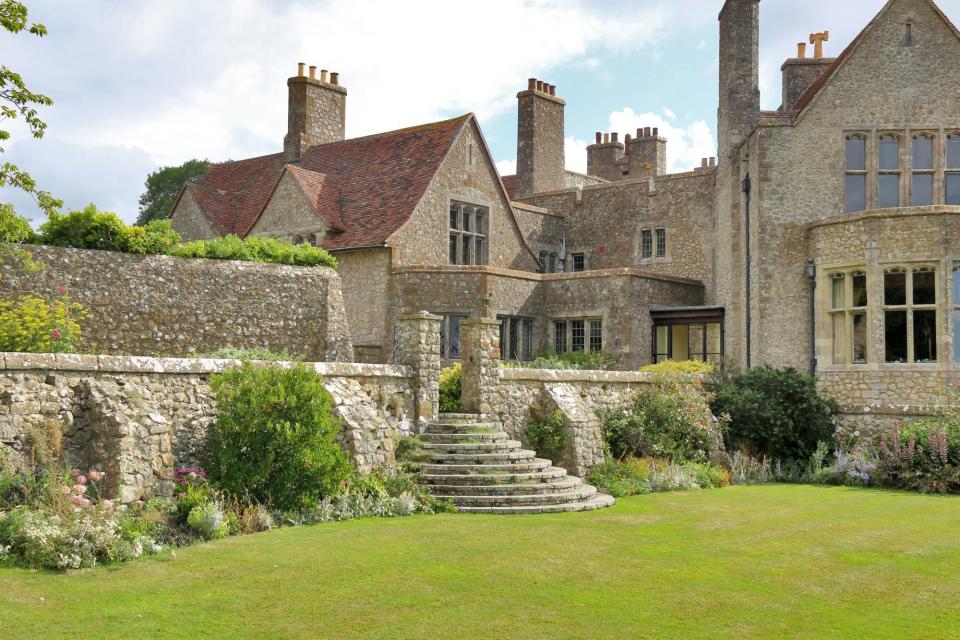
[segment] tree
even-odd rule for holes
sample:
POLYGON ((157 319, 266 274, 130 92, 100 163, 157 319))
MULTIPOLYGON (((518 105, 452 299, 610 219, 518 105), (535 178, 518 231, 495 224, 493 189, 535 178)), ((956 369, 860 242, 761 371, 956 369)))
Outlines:
POLYGON ((136 224, 142 226, 153 220, 168 218, 176 196, 186 182, 196 182, 206 171, 209 166, 209 161, 192 159, 179 166, 163 167, 149 174, 145 183, 146 191, 140 196, 139 203, 140 209, 136 224))
MULTIPOLYGON (((0 143, 11 139, 10 131, 2 123, 22 116, 34 138, 42 138, 46 129, 46 123, 40 119, 36 107, 53 105, 51 98, 30 90, 21 76, 3 64, 0 68, 0 143)), ((31 263, 28 255, 17 249, 17 244, 26 240, 32 235, 24 221, 16 212, 12 204, 0 202, 0 261, 11 255, 22 259, 29 267, 31 263)), ((31 195, 40 209, 49 215, 61 207, 63 203, 48 192, 38 189, 36 181, 26 172, 10 162, 2 162, 0 166, 0 187, 8 186, 22 190, 31 195)), ((20 0, 0 0, 0 25, 10 33, 18 34, 24 31, 39 37, 46 35, 48 30, 40 23, 28 23, 28 9, 20 0)), ((0 154, 6 149, 0 145, 0 154)))

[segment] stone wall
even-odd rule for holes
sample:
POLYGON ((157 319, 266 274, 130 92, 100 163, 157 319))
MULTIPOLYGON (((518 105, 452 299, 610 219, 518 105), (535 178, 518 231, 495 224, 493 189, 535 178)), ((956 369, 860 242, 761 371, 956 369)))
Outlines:
POLYGON ((321 267, 294 267, 281 265, 141 255, 47 247, 31 247, 34 257, 47 266, 37 273, 27 273, 9 262, 0 268, 0 297, 8 299, 27 294, 50 298, 60 297, 61 286, 88 312, 82 323, 83 339, 79 350, 88 353, 109 353, 121 355, 178 356, 212 352, 221 347, 266 348, 276 352, 286 351, 309 360, 348 361, 353 359, 351 340, 345 317, 339 275, 332 269, 321 267))
MULTIPOLYGON (((29 461, 36 432, 61 435, 64 463, 83 468, 96 467, 108 473, 108 492, 125 503, 156 495, 171 495, 174 468, 200 463, 207 427, 215 420, 216 406, 209 384, 209 375, 239 365, 239 361, 222 360, 0 353, 0 449, 18 465, 29 461)), ((339 439, 360 471, 393 469, 396 440, 415 432, 417 413, 414 388, 415 371, 412 367, 345 363, 314 363, 306 365, 323 375, 325 388, 333 395, 335 412, 344 425, 339 439)), ((294 366, 290 363, 273 363, 269 366, 294 366)))

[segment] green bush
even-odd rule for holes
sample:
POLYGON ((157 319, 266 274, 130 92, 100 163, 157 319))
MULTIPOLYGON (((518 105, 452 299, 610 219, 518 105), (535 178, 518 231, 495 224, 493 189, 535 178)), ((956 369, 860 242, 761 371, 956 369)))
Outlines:
POLYGON ((36 239, 39 244, 61 247, 127 252, 129 246, 128 227, 115 213, 98 211, 94 204, 90 204, 84 209, 72 211, 66 214, 52 213, 47 222, 40 226, 40 232, 36 239))
POLYGON ((11 205, 7 204, 0 204, 0 243, 29 243, 35 238, 35 234, 27 219, 17 214, 11 205))
POLYGON ((248 498, 283 511, 295 511, 314 507, 323 497, 334 493, 352 470, 345 451, 334 441, 340 430, 340 423, 332 414, 332 398, 323 386, 321 376, 301 366, 288 369, 253 366, 246 362, 243 366, 212 377, 211 384, 218 402, 219 415, 208 436, 208 460, 205 468, 212 483, 231 496, 248 498))
POLYGON ((938 440, 945 436, 947 447, 949 464, 960 466, 960 415, 956 415, 958 410, 951 408, 940 409, 935 417, 906 423, 899 431, 899 436, 902 444, 907 444, 911 437, 926 451, 932 451, 938 444, 938 440))
POLYGON ((169 254, 182 240, 181 236, 172 229, 172 220, 154 220, 149 222, 144 226, 131 226, 126 228, 126 252, 140 254, 169 254))
POLYGON ((242 239, 233 234, 219 238, 185 243, 173 248, 171 255, 185 257, 262 262, 302 266, 322 266, 336 268, 336 259, 324 250, 307 244, 295 245, 275 238, 254 236, 242 239))
POLYGON ((439 409, 441 413, 456 413, 462 411, 461 394, 461 365, 458 363, 441 370, 439 378, 439 409))
POLYGON ((647 494, 652 491, 649 481, 649 475, 635 465, 628 464, 629 460, 621 462, 609 459, 604 462, 595 466, 587 476, 587 482, 599 490, 616 498, 627 496, 647 494))
POLYGON ((821 396, 817 389, 815 378, 802 374, 791 368, 780 370, 765 366, 750 369, 733 376, 723 378, 713 383, 711 389, 714 395, 711 406, 715 415, 728 414, 731 420, 727 434, 727 450, 743 448, 753 455, 784 461, 807 461, 816 449, 819 441, 832 439, 834 429, 833 417, 837 408, 833 400, 821 396))
POLYGON ((669 460, 652 458, 637 458, 629 456, 620 461, 609 459, 594 468, 588 476, 587 481, 602 491, 615 497, 619 497, 664 491, 705 489, 725 487, 731 485, 731 475, 726 469, 707 463, 685 462, 674 462, 669 460))
POLYGON ((676 378, 661 377, 653 384, 638 393, 630 411, 611 411, 602 413, 605 441, 610 455, 617 459, 628 457, 653 457, 679 461, 705 462, 724 425, 723 421, 715 419, 710 410, 707 397, 699 386, 687 384, 676 378))
POLYGON ((607 370, 613 368, 616 364, 616 358, 610 354, 602 352, 589 352, 577 351, 560 354, 551 353, 539 355, 532 361, 519 365, 525 368, 540 369, 569 370, 607 370))
POLYGON ((545 422, 534 421, 529 424, 527 430, 527 438, 532 448, 541 456, 555 461, 561 458, 566 447, 568 439, 565 431, 562 411, 556 410, 545 422))
POLYGON ((51 301, 33 296, 24 296, 8 301, 0 301, 0 352, 69 353, 75 351, 81 338, 81 321, 85 313, 82 306, 71 301, 64 292, 61 298, 51 301))

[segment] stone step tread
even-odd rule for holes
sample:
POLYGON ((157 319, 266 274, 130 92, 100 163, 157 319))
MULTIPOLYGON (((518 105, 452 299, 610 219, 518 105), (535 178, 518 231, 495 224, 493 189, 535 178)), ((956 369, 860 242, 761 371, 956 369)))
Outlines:
POLYGON ((435 495, 525 495, 541 493, 559 493, 571 490, 584 485, 582 479, 571 476, 563 476, 550 482, 531 482, 505 483, 482 485, 460 484, 420 484, 422 488, 435 495))
POLYGON ((502 425, 493 422, 485 423, 439 423, 435 422, 427 425, 426 430, 426 434, 446 434, 450 433, 469 434, 472 432, 478 432, 477 434, 495 432, 501 431, 502 425))
POLYGON ((578 488, 564 492, 552 493, 493 495, 434 495, 439 499, 451 500, 458 506, 530 506, 564 504, 588 500, 597 494, 597 489, 590 485, 583 485, 578 488))
POLYGON ((422 472, 418 477, 420 483, 427 486, 437 484, 455 484, 493 486, 507 484, 518 484, 534 482, 549 483, 558 482, 569 476, 564 468, 551 467, 542 471, 527 472, 515 474, 473 474, 475 475, 446 473, 440 474, 433 474, 422 472))
POLYGON ((589 511, 612 506, 615 501, 611 496, 604 494, 598 494, 588 500, 552 505, 526 506, 468 506, 458 507, 459 511, 467 513, 482 513, 499 515, 555 513, 589 511))
POLYGON ((511 440, 500 440, 502 441, 485 442, 473 443, 475 442, 442 443, 425 442, 422 448, 441 453, 456 454, 454 453, 465 454, 477 452, 504 452, 517 450, 521 450, 523 444, 519 441, 511 440))
POLYGON ((476 413, 454 412, 443 412, 439 413, 439 420, 450 419, 481 419, 483 414, 476 413))
POLYGON ((542 471, 550 467, 552 463, 545 459, 535 458, 529 461, 504 464, 438 464, 432 463, 423 465, 422 471, 428 475, 435 474, 439 475, 450 474, 466 475, 471 474, 480 476, 500 472, 507 474, 527 473, 533 471, 542 471))
POLYGON ((490 464, 500 462, 510 462, 522 460, 532 460, 536 458, 536 452, 529 450, 516 449, 512 450, 484 453, 475 452, 463 453, 434 453, 432 463, 453 464, 460 462, 474 462, 478 464, 490 464))
POLYGON ((468 433, 448 433, 442 434, 424 433, 418 437, 425 443, 441 444, 456 443, 462 441, 478 440, 486 443, 493 442, 498 442, 511 439, 506 432, 497 432, 493 433, 476 433, 472 434, 468 433))

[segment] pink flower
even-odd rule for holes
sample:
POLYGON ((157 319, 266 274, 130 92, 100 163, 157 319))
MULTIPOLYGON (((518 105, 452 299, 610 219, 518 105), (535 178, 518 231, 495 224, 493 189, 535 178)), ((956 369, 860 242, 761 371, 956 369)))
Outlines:
POLYGON ((88 499, 78 495, 70 497, 70 501, 72 505, 79 507, 87 507, 90 505, 90 501, 88 499))
POLYGON ((66 485, 62 485, 60 488, 60 492, 64 495, 70 495, 71 493, 71 487, 70 487, 66 485))
POLYGON ((104 475, 103 473, 95 469, 91 469, 89 472, 89 478, 91 481, 99 483, 103 479, 104 475))
POLYGON ((86 476, 82 475, 80 475, 76 477, 76 481, 78 485, 83 485, 87 484, 87 480, 86 476))
POLYGON ((87 490, 86 486, 81 484, 77 484, 72 487, 72 492, 77 495, 81 495, 85 494, 87 490))
POLYGON ((61 333, 59 329, 54 329, 51 333, 53 339, 58 341, 61 337, 61 333))
POLYGON ((114 505, 112 501, 107 499, 101 500, 101 506, 106 509, 108 513, 112 514, 114 510, 114 505))
POLYGON ((58 288, 61 295, 66 294, 66 289, 64 285, 60 285, 58 288))

